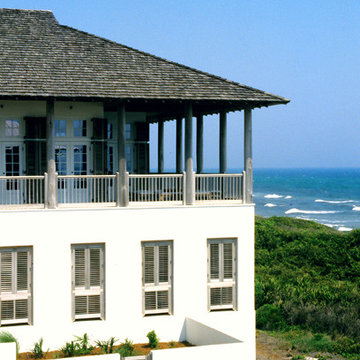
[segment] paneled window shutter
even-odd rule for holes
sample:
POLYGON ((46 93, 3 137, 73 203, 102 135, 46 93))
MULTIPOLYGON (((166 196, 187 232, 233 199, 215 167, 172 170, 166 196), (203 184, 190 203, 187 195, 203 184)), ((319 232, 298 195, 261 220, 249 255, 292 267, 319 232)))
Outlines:
POLYGON ((73 318, 75 320, 95 318, 104 320, 104 246, 101 244, 91 244, 87 245, 74 245, 73 248, 73 318))
POLYGON ((236 265, 236 239, 210 239, 208 242, 208 305, 210 311, 213 310, 236 309, 236 271, 235 273, 236 265))
POLYGON ((0 325, 26 324, 31 323, 31 316, 32 294, 31 280, 32 276, 31 257, 32 252, 31 248, 9 248, 5 249, 0 249, 0 303, 1 309, 0 314, 1 316, 0 325))
POLYGON ((172 246, 170 242, 166 242, 158 241, 160 242, 142 243, 143 259, 143 301, 144 307, 143 311, 145 315, 152 314, 171 313, 172 293, 172 246))

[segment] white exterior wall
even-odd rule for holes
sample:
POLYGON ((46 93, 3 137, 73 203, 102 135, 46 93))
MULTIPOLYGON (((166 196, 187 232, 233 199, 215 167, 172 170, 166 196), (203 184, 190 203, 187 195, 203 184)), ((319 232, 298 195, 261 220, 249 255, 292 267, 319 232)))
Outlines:
POLYGON ((231 335, 244 342, 250 353, 254 353, 255 342, 254 289, 254 205, 236 206, 201 206, 162 208, 67 209, 22 211, 0 211, 1 238, 0 247, 33 246, 33 325, 9 326, 2 328, 12 333, 19 340, 21 351, 29 350, 40 337, 44 337, 44 348, 56 349, 73 339, 73 335, 82 335, 86 332, 92 340, 105 340, 112 336, 122 340, 127 337, 135 342, 147 342, 146 333, 154 329, 162 341, 181 340, 186 339, 185 317, 203 319, 221 328, 233 315, 240 320, 231 335), (105 320, 79 321, 73 322, 71 316, 71 244, 105 243, 105 320), (173 240, 173 315, 142 316, 142 281, 141 242, 151 240, 173 240), (237 257, 238 311, 207 312, 207 238, 237 238, 237 257))

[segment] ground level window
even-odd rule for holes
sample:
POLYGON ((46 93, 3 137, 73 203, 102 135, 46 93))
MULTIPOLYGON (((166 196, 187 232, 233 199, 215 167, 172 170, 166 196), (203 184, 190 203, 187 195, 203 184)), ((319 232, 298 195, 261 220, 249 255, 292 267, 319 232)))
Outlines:
POLYGON ((0 248, 0 298, 1 313, 0 325, 31 324, 32 303, 32 248, 28 247, 20 247, 18 248, 0 248))
POLYGON ((208 310, 213 310, 236 309, 236 239, 208 239, 208 310))
POLYGON ((73 320, 92 319, 104 319, 105 308, 104 299, 104 244, 86 244, 82 245, 72 245, 72 270, 73 316, 73 320))
POLYGON ((168 241, 159 241, 155 242, 142 242, 142 254, 143 286, 143 315, 156 314, 172 314, 172 242, 168 241))

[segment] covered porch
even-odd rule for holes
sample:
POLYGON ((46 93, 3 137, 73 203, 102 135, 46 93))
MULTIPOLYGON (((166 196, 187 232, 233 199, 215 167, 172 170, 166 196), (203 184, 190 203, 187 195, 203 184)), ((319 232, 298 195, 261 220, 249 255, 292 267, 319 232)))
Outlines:
MULTIPOLYGON (((111 171, 95 172, 65 173, 61 171, 56 144, 56 119, 54 109, 57 99, 46 99, 46 135, 42 141, 46 156, 46 171, 30 175, 25 169, 25 175, 0 177, 0 205, 1 209, 75 207, 104 206, 114 206, 121 207, 134 206, 216 204, 223 202, 241 204, 252 203, 252 159, 251 130, 252 126, 251 113, 252 107, 221 101, 166 101, 152 100, 103 101, 104 112, 116 112, 116 133, 114 151, 116 155, 111 171), (149 158, 148 153, 140 174, 127 168, 126 144, 127 140, 126 127, 128 115, 135 112, 141 112, 146 114, 144 125, 157 122, 157 173, 149 173, 149 158), (227 174, 227 112, 243 109, 244 127, 244 171, 234 174, 227 174), (204 115, 219 114, 219 174, 204 174, 204 115), (176 173, 164 173, 164 122, 174 120, 176 125, 176 173), (196 121, 196 144, 193 144, 193 121, 196 121), (194 170, 193 153, 196 153, 196 174, 194 170)), ((104 141, 94 131, 92 147, 104 141)), ((149 126, 143 126, 147 131, 145 138, 149 137, 149 126)), ((45 167, 35 163, 35 168, 40 169, 45 167)), ((38 157, 38 162, 44 162, 38 157)))

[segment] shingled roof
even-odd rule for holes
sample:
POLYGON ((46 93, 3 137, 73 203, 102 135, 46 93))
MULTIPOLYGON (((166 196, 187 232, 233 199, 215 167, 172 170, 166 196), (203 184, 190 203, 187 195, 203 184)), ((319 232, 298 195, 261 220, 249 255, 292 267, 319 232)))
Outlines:
POLYGON ((33 98, 86 99, 106 101, 160 101, 164 102, 179 101, 193 101, 199 103, 215 103, 228 104, 229 109, 238 109, 248 106, 264 106, 280 104, 286 104, 289 100, 246 86, 176 63, 152 55, 87 33, 70 27, 59 24, 51 11, 34 10, 0 9, 0 98, 33 98))

